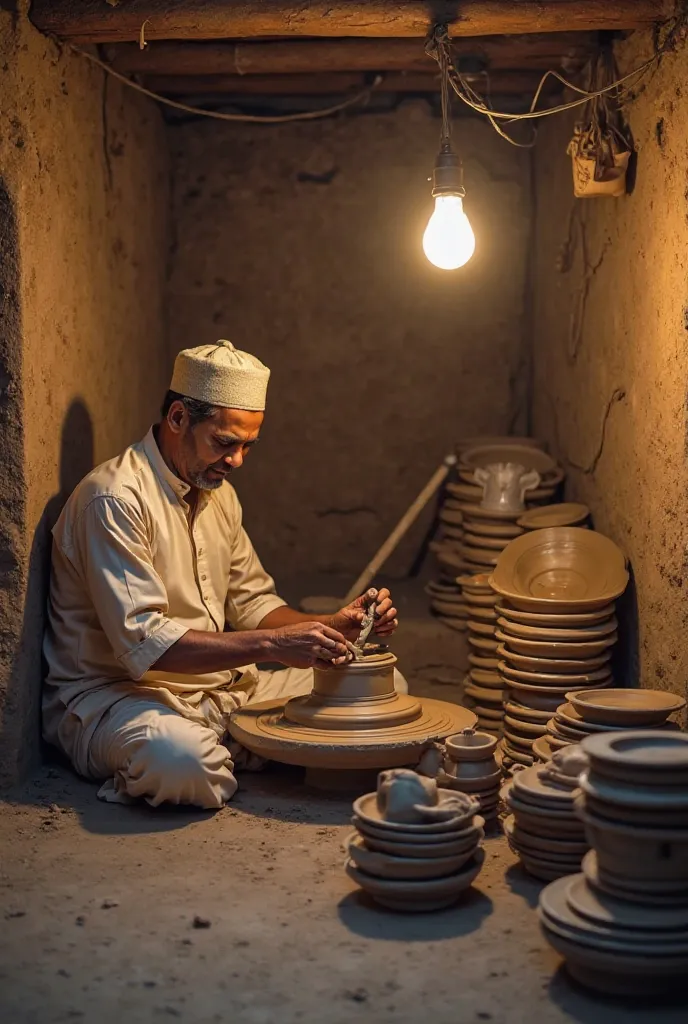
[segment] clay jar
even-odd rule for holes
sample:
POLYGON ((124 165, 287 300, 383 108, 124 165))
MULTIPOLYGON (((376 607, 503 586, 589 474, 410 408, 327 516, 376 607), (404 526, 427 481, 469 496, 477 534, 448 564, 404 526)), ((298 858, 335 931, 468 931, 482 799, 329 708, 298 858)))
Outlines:
POLYGON ((466 791, 476 791, 492 787, 499 776, 500 770, 494 755, 497 744, 497 738, 485 732, 476 731, 472 729, 466 729, 462 732, 447 737, 445 741, 445 755, 444 770, 447 775, 459 782, 466 791))

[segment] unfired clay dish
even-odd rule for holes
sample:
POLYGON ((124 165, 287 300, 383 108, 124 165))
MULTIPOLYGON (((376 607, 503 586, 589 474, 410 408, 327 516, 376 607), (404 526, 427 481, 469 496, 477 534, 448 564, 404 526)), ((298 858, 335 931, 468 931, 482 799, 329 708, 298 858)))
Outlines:
POLYGON ((497 639, 506 644, 509 650, 517 654, 531 658, 558 659, 566 659, 582 661, 598 658, 608 652, 615 643, 617 638, 613 633, 596 641, 580 642, 569 642, 543 641, 526 639, 512 635, 508 627, 503 627, 503 619, 502 625, 496 634, 497 639))
POLYGON ((530 684, 557 687, 566 686, 567 682, 574 686, 580 686, 596 684, 601 684, 610 678, 610 672, 607 666, 598 670, 586 673, 554 673, 534 672, 517 669, 502 661, 499 665, 499 671, 506 679, 530 684))
POLYGON ((590 769, 601 776, 619 780, 627 784, 654 785, 688 785, 688 735, 680 732, 649 730, 630 730, 624 733, 601 733, 586 738, 581 745, 590 760, 590 769))
POLYGON ((378 902, 391 909, 409 912, 425 912, 440 909, 454 903, 464 891, 468 889, 481 870, 484 860, 484 852, 478 848, 473 859, 458 872, 443 878, 412 881, 397 881, 389 879, 380 879, 361 871, 349 860, 345 866, 348 876, 378 902))
POLYGON ((666 721, 671 714, 682 710, 686 703, 683 698, 665 691, 642 689, 613 688, 597 691, 573 692, 567 696, 574 708, 585 721, 605 725, 633 727, 659 725, 666 721))
POLYGON ((587 506, 581 503, 565 502, 546 505, 525 512, 516 522, 526 530, 532 530, 552 527, 571 526, 582 523, 588 518, 590 510, 587 506))
MULTIPOLYGON (((611 655, 608 653, 588 659, 542 658, 523 655, 512 651, 502 642, 497 652, 505 662, 517 669, 525 670, 536 673, 572 674, 598 670, 608 663, 611 655)), ((498 640, 506 636, 498 631, 495 636, 498 640)))
POLYGON ((460 465, 473 470, 501 463, 516 463, 528 470, 534 469, 543 476, 547 474, 553 475, 557 469, 557 464, 553 458, 540 449, 530 446, 492 444, 476 446, 463 452, 460 457, 460 465))
POLYGON ((491 580, 492 587, 516 607, 531 610, 589 611, 602 607, 619 596, 626 588, 628 577, 623 554, 613 542, 595 531, 571 527, 555 527, 528 532, 515 539, 501 554, 491 580))
MULTIPOLYGON (((595 642, 611 636, 615 640, 615 632, 618 625, 616 618, 607 619, 597 624, 582 628, 559 628, 549 625, 541 627, 517 623, 500 616, 497 623, 503 631, 510 636, 519 637, 526 640, 533 640, 550 643, 571 642, 595 642)), ((499 613, 499 605, 494 609, 499 613)))
POLYGON ((346 843, 346 849, 356 867, 372 875, 383 878, 410 880, 445 877, 447 875, 458 872, 468 860, 474 856, 475 847, 449 857, 429 858, 401 857, 369 849, 361 835, 352 832, 346 843))
POLYGON ((508 542, 515 537, 520 536, 523 531, 521 527, 511 523, 492 523, 488 521, 477 518, 473 518, 469 516, 468 520, 465 524, 466 530, 473 535, 487 539, 494 539, 503 542, 508 542))
MULTIPOLYGON (((498 553, 504 549, 510 541, 509 538, 503 538, 477 535, 468 531, 464 531, 463 537, 464 545, 468 548, 488 549, 498 553)), ((494 599, 497 600, 497 594, 494 599)), ((481 557, 480 561, 484 560, 481 557)))
POLYGON ((378 807, 378 793, 370 793, 356 799, 353 804, 353 811, 359 820, 378 829, 395 833, 414 833, 420 835, 430 835, 456 832, 467 826, 479 809, 476 801, 468 797, 461 802, 457 795, 449 795, 438 792, 438 807, 441 808, 443 804, 451 805, 455 802, 459 802, 464 806, 458 807, 455 815, 445 820, 429 821, 421 823, 397 822, 385 818, 378 807))
POLYGON ((592 626, 608 619, 614 615, 615 605, 611 603, 595 611, 583 613, 567 613, 555 612, 551 613, 541 612, 530 612, 513 608, 503 601, 497 607, 498 612, 508 620, 525 625, 529 625, 537 627, 552 626, 556 628, 569 628, 580 629, 592 626))
POLYGON ((468 619, 468 628, 472 633, 491 638, 494 637, 496 623, 491 623, 483 622, 473 619, 468 619))

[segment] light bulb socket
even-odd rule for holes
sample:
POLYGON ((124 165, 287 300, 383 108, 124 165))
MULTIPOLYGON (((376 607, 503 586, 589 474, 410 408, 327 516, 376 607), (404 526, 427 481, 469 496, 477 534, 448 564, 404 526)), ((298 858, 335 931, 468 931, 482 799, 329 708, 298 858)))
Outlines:
POLYGON ((433 184, 432 191, 432 196, 453 195, 463 198, 466 194, 463 182, 463 169, 459 158, 448 145, 443 145, 442 149, 436 159, 432 180, 433 184))

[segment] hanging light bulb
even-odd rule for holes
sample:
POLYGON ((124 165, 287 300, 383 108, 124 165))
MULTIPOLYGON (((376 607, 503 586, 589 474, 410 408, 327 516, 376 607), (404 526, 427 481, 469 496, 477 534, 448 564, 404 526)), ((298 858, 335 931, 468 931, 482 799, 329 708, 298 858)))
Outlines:
POLYGON ((448 147, 439 154, 435 168, 432 194, 435 198, 435 207, 423 236, 423 248, 426 256, 431 263, 440 269, 451 270, 461 267, 472 257, 475 247, 475 236, 463 208, 463 199, 465 191, 461 182, 462 175, 458 159, 448 147))
POLYGON ((472 257, 475 247, 475 235, 463 208, 465 192, 461 162, 450 146, 451 125, 449 102, 449 65, 450 59, 446 26, 436 26, 431 36, 431 46, 436 48, 436 55, 441 71, 441 98, 442 120, 441 147, 434 166, 432 195, 435 200, 435 207, 423 236, 423 249, 428 260, 437 267, 444 270, 452 270, 463 266, 472 257))

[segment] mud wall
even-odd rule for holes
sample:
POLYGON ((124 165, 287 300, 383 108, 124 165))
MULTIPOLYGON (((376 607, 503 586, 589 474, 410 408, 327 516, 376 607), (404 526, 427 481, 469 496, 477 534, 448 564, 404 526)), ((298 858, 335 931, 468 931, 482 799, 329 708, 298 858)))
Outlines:
MULTIPOLYGON (((430 266, 419 245, 432 205, 427 181, 437 149, 439 125, 423 103, 409 103, 396 112, 269 127, 196 122, 170 128, 176 237, 169 294, 172 351, 224 337, 260 356, 273 369, 262 441, 236 479, 249 531, 263 560, 277 576, 314 571, 357 574, 460 435, 521 429, 524 417, 524 296, 530 216, 529 155, 508 146, 478 120, 460 119, 455 133, 464 159, 468 211, 477 237, 476 254, 466 267, 450 274, 430 266)), ((422 537, 418 528, 390 563, 393 572, 406 571, 422 537)))
MULTIPOLYGON (((535 269, 533 431, 544 436, 568 468, 568 495, 591 505, 596 527, 615 540, 629 557, 635 582, 622 608, 621 634, 625 653, 620 684, 661 687, 685 694, 688 676, 686 534, 688 518, 686 395, 688 355, 688 94, 685 83, 686 50, 670 57, 635 90, 627 111, 637 150, 637 166, 633 194, 620 199, 573 200, 566 145, 573 124, 558 117, 543 122, 535 156, 536 232, 537 256, 535 269)), ((621 69, 629 69, 652 52, 650 36, 638 35, 618 52, 621 69)))
POLYGON ((22 16, 0 11, 0 71, 3 100, 0 115, 0 177, 4 213, 1 260, 3 338, 0 350, 0 430, 2 436, 0 522, 0 779, 12 780, 37 758, 39 692, 42 673, 40 654, 50 529, 69 491, 88 470, 142 435, 152 419, 168 376, 162 294, 167 246, 168 175, 165 137, 157 108, 103 76, 103 72, 38 35, 22 16))

